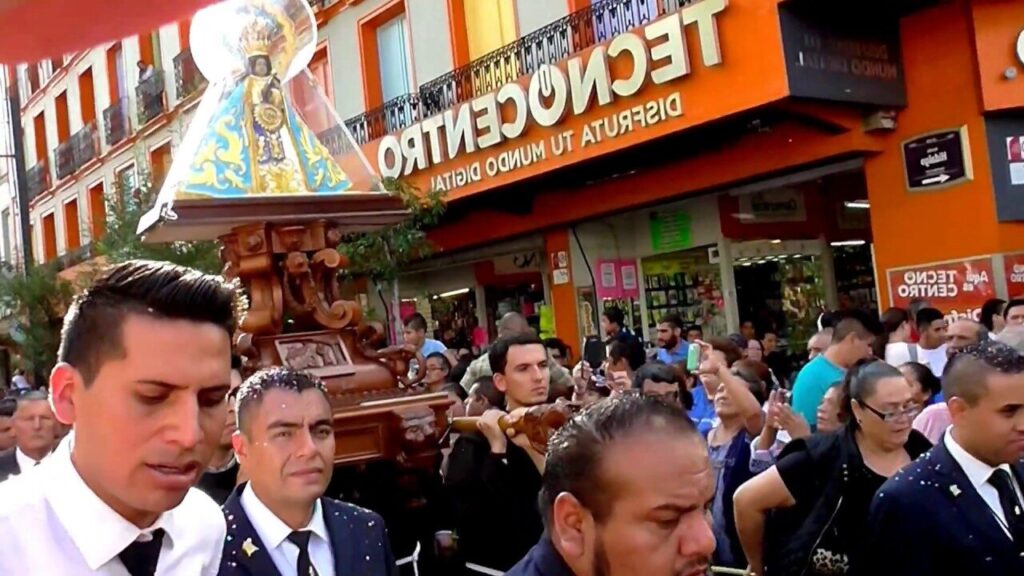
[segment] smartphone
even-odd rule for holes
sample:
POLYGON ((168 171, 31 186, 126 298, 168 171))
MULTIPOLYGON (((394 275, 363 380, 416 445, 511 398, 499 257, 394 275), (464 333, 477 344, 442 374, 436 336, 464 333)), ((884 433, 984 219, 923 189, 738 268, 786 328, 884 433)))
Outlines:
POLYGON ((693 344, 689 344, 686 367, 688 372, 693 373, 697 372, 700 365, 701 349, 699 345, 693 344))
POLYGON ((590 366, 592 370, 597 371, 603 363, 606 357, 606 350, 605 343, 596 336, 589 336, 584 340, 583 349, 583 355, 585 360, 590 366))

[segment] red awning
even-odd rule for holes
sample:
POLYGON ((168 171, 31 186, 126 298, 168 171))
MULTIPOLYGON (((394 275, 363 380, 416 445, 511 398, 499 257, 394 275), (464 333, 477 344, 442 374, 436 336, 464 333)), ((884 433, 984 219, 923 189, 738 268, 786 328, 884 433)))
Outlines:
POLYGON ((0 62, 7 63, 33 62, 93 47, 108 41, 132 36, 153 30, 162 25, 187 18, 206 5, 212 4, 214 0, 0 0, 0 62))

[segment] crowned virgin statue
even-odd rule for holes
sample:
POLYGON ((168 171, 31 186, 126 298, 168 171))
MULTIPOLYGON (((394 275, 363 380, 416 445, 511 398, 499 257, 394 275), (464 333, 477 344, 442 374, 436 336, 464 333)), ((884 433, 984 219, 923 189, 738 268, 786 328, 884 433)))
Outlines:
POLYGON ((251 19, 240 32, 240 57, 245 59, 239 75, 227 80, 218 109, 210 115, 187 172, 178 184, 177 197, 208 197, 225 198, 256 195, 312 194, 345 192, 350 186, 350 181, 328 150, 296 112, 289 100, 276 67, 289 63, 295 46, 289 18, 267 11, 251 19))

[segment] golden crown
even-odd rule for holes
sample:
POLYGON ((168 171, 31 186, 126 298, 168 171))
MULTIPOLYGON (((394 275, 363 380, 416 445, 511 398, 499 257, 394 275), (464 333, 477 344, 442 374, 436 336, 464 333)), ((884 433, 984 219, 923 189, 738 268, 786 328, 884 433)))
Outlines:
POLYGON ((275 35, 273 26, 269 23, 261 19, 249 23, 242 32, 241 39, 241 46, 244 53, 248 56, 265 55, 269 55, 275 35))

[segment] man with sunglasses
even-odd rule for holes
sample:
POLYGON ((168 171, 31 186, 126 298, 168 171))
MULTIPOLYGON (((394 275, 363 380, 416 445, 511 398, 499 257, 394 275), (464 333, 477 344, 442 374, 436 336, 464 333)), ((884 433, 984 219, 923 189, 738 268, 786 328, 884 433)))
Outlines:
POLYGON ((241 369, 241 357, 232 354, 231 377, 230 388, 227 396, 228 402, 228 408, 223 430, 216 450, 206 471, 199 480, 197 487, 208 495, 220 505, 223 505, 234 489, 238 482, 239 466, 232 445, 232 437, 237 430, 234 401, 242 382, 241 369))
POLYGON ((1024 573, 1024 405, 1024 356, 1001 342, 985 341, 963 349, 952 358, 944 374, 943 387, 952 423, 936 447, 884 484, 876 494, 870 511, 865 552, 855 574, 876 576, 921 576, 937 574, 970 574, 974 576, 1000 576, 1024 573))

